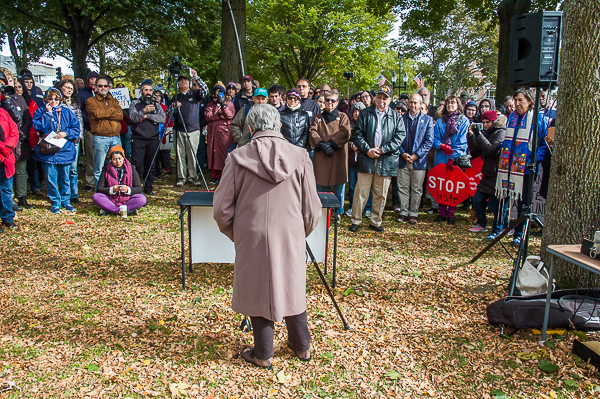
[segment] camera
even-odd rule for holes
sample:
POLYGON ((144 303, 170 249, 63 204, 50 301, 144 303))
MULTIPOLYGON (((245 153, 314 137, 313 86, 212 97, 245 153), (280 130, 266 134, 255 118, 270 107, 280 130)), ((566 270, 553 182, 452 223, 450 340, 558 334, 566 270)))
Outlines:
POLYGON ((349 80, 349 79, 354 78, 354 73, 352 72, 344 72, 343 75, 343 77, 349 80))
POLYGON ((15 90, 14 87, 7 85, 3 85, 1 82, 0 85, 0 93, 5 95, 7 96, 11 96, 15 94, 15 90))
POLYGON ((173 56, 172 58, 172 62, 168 66, 169 73, 173 75, 174 76, 178 76, 180 75, 182 70, 185 66, 181 63, 178 56, 173 56))
POLYGON ((152 114, 156 114, 158 105, 151 95, 150 97, 143 96, 142 99, 143 103, 147 105, 152 105, 155 107, 154 111, 150 112, 152 114))
POLYGON ((480 132, 484 130, 483 128, 483 124, 481 123, 473 123, 472 126, 473 132, 478 131, 480 132))

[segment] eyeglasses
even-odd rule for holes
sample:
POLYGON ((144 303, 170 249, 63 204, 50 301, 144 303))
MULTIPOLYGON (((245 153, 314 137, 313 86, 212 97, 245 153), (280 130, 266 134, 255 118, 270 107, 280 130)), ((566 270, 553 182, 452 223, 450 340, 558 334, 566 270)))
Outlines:
POLYGON ((488 120, 484 120, 483 119, 482 124, 486 125, 487 124, 492 124, 493 122, 488 120))
POLYGON ((293 96, 289 96, 288 95, 287 100, 293 102, 297 102, 300 100, 297 97, 293 96))
POLYGON ((61 101, 60 98, 56 97, 51 97, 53 98, 49 98, 48 101, 49 102, 55 102, 53 101, 59 102, 61 101))
POLYGON ((96 87, 101 88, 106 88, 110 86, 108 85, 101 85, 97 84, 96 87))
POLYGON ((334 103, 338 101, 334 99, 333 99, 325 99, 325 102, 329 102, 334 103))

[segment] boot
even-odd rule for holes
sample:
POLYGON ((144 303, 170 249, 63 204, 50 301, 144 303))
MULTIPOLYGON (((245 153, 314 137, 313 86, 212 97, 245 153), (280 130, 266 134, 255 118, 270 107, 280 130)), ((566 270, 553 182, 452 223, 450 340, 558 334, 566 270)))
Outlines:
POLYGON ((26 195, 18 198, 18 205, 25 209, 31 209, 34 207, 27 203, 26 195))
POLYGON ((12 209, 14 212, 18 212, 23 210, 13 199, 12 204, 12 209))

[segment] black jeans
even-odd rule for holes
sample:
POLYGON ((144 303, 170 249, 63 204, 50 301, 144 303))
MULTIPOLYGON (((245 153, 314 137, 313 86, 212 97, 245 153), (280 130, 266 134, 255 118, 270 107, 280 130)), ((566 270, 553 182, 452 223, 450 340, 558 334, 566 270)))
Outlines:
POLYGON ((201 169, 203 165, 203 164, 207 163, 207 149, 206 136, 202 134, 202 130, 200 130, 200 136, 198 148, 196 153, 196 157, 198 165, 201 169))
MULTIPOLYGON (((266 360, 273 357, 274 351, 273 347, 274 327, 274 322, 262 317, 251 317, 254 337, 254 357, 260 360, 266 360)), ((310 334, 307 323, 307 311, 295 316, 287 316, 284 318, 287 328, 288 334, 288 338, 292 346, 295 351, 308 351, 310 347, 310 334)))
POLYGON ((144 190, 151 190, 155 179, 155 169, 152 163, 153 158, 159 146, 159 142, 158 138, 149 140, 134 138, 132 142, 132 161, 137 170, 141 180, 148 176, 144 183, 144 190))
POLYGON ((170 169, 171 167, 170 159, 171 155, 171 151, 169 150, 159 150, 155 161, 155 175, 156 177, 161 176, 161 166, 166 169, 170 169))
POLYGON ((400 205, 400 201, 398 191, 398 185, 397 176, 392 176, 391 182, 391 186, 390 188, 392 192, 392 206, 395 207, 399 207, 400 205))

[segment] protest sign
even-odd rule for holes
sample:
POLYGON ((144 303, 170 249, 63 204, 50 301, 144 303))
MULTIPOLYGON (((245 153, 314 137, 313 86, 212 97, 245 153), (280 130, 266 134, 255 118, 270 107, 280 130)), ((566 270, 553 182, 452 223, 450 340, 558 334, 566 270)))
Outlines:
POLYGON ((161 140, 160 145, 160 150, 169 150, 174 148, 174 140, 173 127, 167 127, 166 131, 161 140))
POLYGON ((484 161, 480 156, 476 158, 471 160, 471 168, 466 168, 465 173, 469 180, 470 195, 473 196, 477 189, 477 187, 483 176, 482 172, 482 168, 484 161))
POLYGON ((452 206, 456 206, 468 198, 470 193, 469 184, 469 179, 461 169, 456 166, 452 172, 447 172, 445 164, 439 164, 430 171, 427 176, 427 189, 434 199, 440 204, 452 206))
POLYGON ((129 91, 127 88, 115 88, 110 90, 111 95, 118 101, 121 108, 124 109, 129 109, 131 100, 130 96, 129 91))

